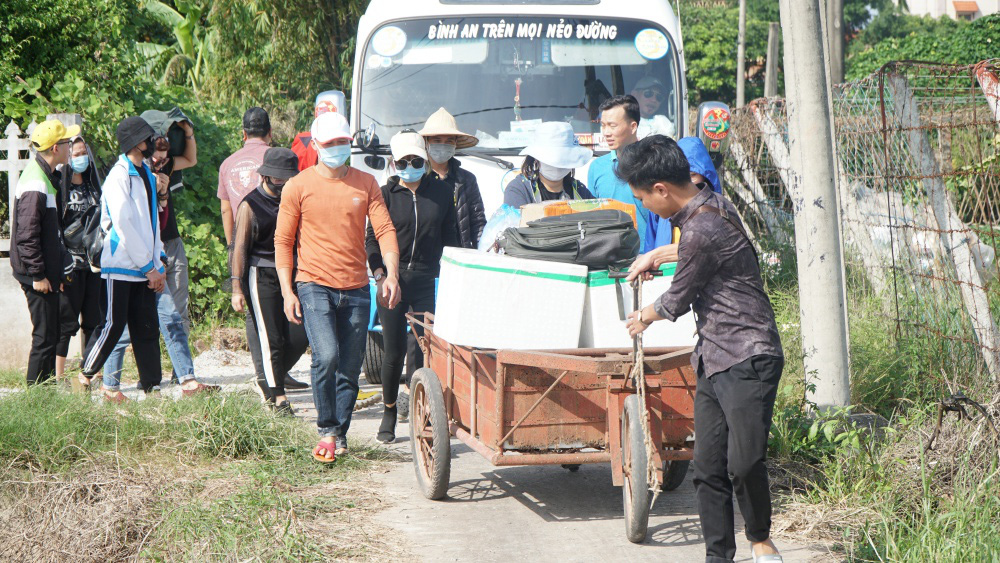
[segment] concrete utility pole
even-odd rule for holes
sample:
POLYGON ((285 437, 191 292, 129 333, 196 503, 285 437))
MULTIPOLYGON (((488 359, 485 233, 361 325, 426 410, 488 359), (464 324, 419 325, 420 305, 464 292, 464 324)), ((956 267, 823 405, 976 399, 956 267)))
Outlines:
POLYGON ((745 47, 746 25, 746 0, 740 0, 739 7, 738 42, 737 65, 737 82, 736 105, 737 108, 745 106, 745 47))
POLYGON ((821 410, 849 405, 850 399, 849 363, 845 279, 840 227, 831 105, 831 93, 825 61, 821 20, 822 0, 782 0, 780 5, 785 54, 789 147, 794 188, 790 190, 795 209, 796 250, 798 265, 801 328, 807 384, 815 384, 814 391, 807 391, 807 398, 821 410))
POLYGON ((845 70, 844 63, 844 0, 826 0, 826 19, 828 38, 829 63, 833 84, 843 83, 845 70))
POLYGON ((777 96, 778 86, 778 77, 777 72, 779 51, 780 29, 780 24, 772 21, 769 26, 766 63, 765 70, 765 79, 764 96, 767 98, 772 98, 777 96))

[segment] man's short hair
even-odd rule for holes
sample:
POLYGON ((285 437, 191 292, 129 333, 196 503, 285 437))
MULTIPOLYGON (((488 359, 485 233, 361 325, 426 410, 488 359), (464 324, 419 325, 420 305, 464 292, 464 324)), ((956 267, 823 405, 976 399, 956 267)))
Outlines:
POLYGON ((599 110, 602 112, 618 107, 622 107, 627 118, 633 122, 639 123, 641 118, 639 105, 637 99, 628 93, 627 95, 618 95, 607 99, 600 105, 599 110))
POLYGON ((245 113, 243 117, 243 128, 249 138, 259 138, 266 137, 271 131, 271 125, 267 111, 260 107, 251 107, 245 113))
POLYGON ((634 188, 649 191, 654 183, 665 182, 680 186, 684 186, 691 182, 689 162, 681 149, 673 139, 662 135, 651 135, 618 151, 618 165, 615 173, 622 180, 634 188))

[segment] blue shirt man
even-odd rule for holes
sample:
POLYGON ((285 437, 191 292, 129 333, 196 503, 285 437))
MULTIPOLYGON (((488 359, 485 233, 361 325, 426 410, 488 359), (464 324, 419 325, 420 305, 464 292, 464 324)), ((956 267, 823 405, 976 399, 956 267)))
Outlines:
POLYGON ((634 196, 629 185, 617 177, 615 173, 618 161, 617 152, 627 146, 638 141, 637 132, 640 119, 639 102, 631 95, 610 97, 600 105, 601 117, 601 132, 611 151, 593 162, 589 168, 587 185, 595 197, 611 199, 636 206, 637 229, 642 242, 640 252, 646 252, 645 237, 650 214, 634 196))
MULTIPOLYGON (((722 193, 719 177, 707 149, 701 139, 694 137, 686 137, 676 142, 689 162, 692 181, 697 185, 707 183, 715 193, 722 193)), ((659 247, 671 244, 673 240, 672 226, 670 219, 655 216, 651 216, 644 233, 643 244, 644 251, 649 251, 659 247)))

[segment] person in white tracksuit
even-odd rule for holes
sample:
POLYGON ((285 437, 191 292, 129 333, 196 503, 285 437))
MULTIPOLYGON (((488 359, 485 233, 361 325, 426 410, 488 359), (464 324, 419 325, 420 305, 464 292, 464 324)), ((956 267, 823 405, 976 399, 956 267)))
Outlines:
POLYGON ((154 131, 141 117, 133 116, 125 119, 118 125, 117 136, 122 153, 110 171, 102 187, 102 229, 105 234, 100 266, 103 280, 101 295, 102 318, 87 344, 80 380, 81 384, 88 386, 118 342, 127 324, 130 332, 141 388, 148 393, 161 382, 161 368, 156 293, 163 291, 165 284, 162 243, 160 237, 156 204, 155 177, 142 160, 154 151, 152 140, 154 131))

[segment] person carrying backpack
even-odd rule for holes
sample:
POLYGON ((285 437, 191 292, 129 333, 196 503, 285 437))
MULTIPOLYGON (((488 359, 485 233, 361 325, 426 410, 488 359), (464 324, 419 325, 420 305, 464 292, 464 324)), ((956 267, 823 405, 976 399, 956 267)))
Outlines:
POLYGON ((101 187, 103 176, 97 166, 90 148, 82 136, 77 136, 71 139, 69 164, 63 170, 57 203, 64 243, 73 261, 73 270, 70 283, 66 284, 59 297, 60 319, 59 340, 56 349, 56 376, 60 381, 65 373, 65 367, 71 339, 83 328, 85 344, 100 321, 101 278, 99 271, 91 262, 88 251, 104 235, 100 231, 101 209, 101 187))

